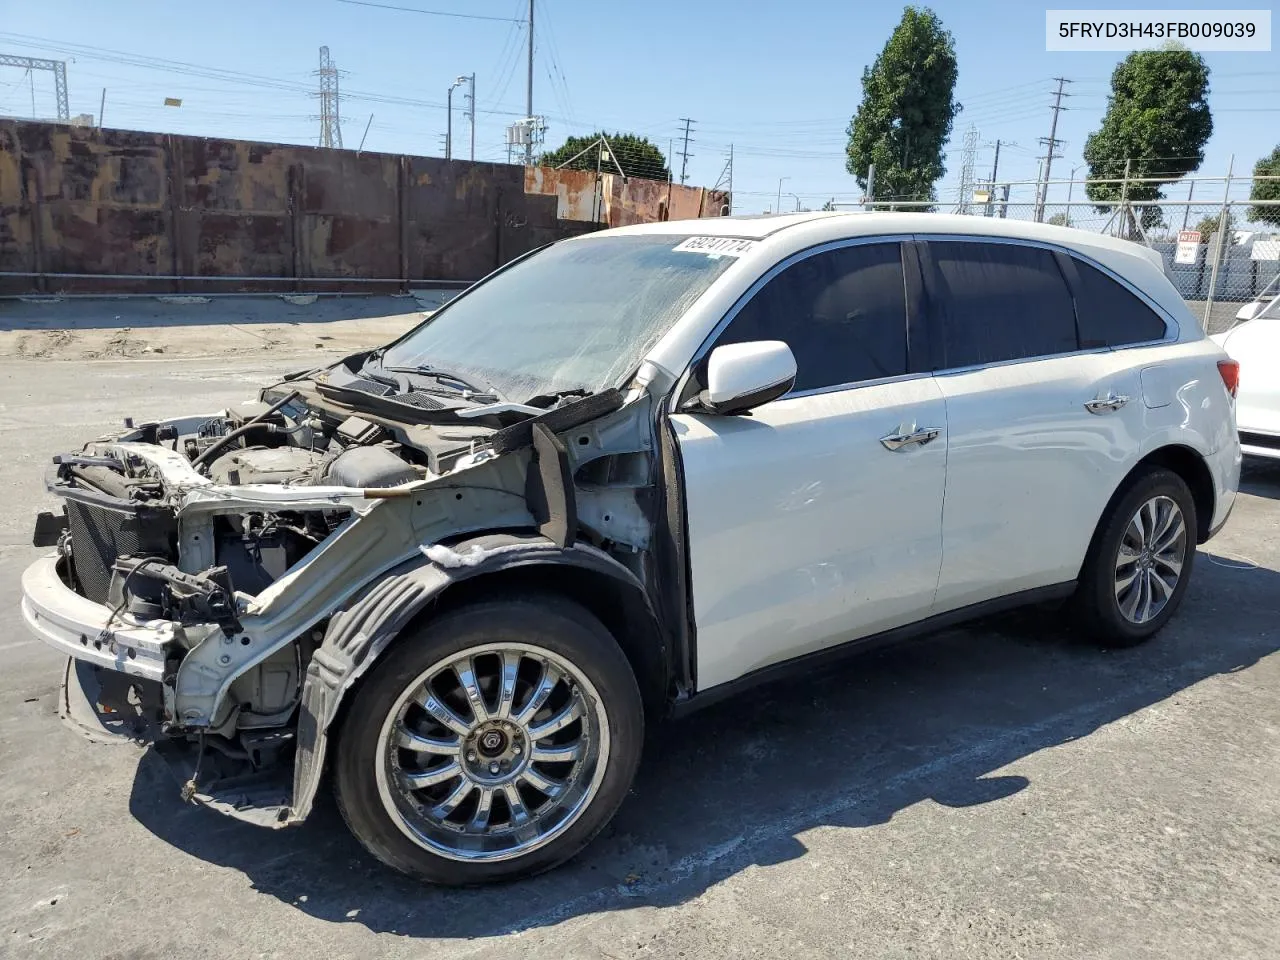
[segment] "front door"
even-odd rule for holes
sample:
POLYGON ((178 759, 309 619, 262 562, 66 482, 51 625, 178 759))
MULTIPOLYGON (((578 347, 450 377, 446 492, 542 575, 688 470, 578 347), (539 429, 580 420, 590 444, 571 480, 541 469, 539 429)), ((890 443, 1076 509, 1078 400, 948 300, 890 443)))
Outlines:
POLYGON ((941 515, 947 444, 945 401, 929 372, 914 372, 907 336, 907 300, 916 283, 905 284, 900 244, 880 242, 843 245, 807 253, 779 270, 753 294, 716 340, 714 345, 761 340, 787 341, 797 359, 798 377, 792 392, 741 417, 678 412, 670 418, 682 461, 696 638, 697 687, 703 690, 772 664, 929 616, 941 561, 941 515))

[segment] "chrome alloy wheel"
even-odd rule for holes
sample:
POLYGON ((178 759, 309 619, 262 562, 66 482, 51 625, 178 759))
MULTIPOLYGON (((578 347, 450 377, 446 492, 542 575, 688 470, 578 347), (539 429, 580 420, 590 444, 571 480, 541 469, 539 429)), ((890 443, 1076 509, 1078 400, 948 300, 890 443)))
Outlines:
POLYGON ((389 815, 410 839, 438 855, 455 860, 496 861, 522 856, 550 842, 573 825, 595 796, 609 761, 609 719, 590 681, 572 663, 546 649, 527 644, 505 643, 475 647, 437 662, 409 683, 390 710, 379 735, 376 774, 380 798, 389 815))
POLYGON ((1160 614, 1172 596, 1181 577, 1187 541, 1187 529, 1183 514, 1177 503, 1171 497, 1160 495, 1148 500, 1140 506, 1129 522, 1121 539, 1116 559, 1114 590, 1120 613, 1132 624, 1146 623, 1160 614))

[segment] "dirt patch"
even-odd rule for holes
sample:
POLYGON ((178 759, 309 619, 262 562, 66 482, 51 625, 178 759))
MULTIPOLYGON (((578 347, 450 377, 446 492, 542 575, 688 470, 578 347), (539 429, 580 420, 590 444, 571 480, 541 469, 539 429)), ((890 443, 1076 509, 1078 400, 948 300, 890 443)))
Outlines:
POLYGON ((14 348, 17 356, 29 359, 44 359, 63 353, 74 344, 77 335, 71 330, 53 330, 40 333, 20 335, 14 348))

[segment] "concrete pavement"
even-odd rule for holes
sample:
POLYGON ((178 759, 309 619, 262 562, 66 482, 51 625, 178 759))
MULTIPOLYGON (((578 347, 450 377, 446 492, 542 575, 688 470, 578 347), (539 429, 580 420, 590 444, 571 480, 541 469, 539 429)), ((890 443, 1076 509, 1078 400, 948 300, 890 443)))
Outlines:
POLYGON ((0 841, 0 956, 116 958, 472 957, 993 957, 1236 958, 1273 956, 1280 936, 1280 630, 1280 470, 1255 468, 1225 533, 1201 551, 1186 604, 1166 632, 1146 648, 1106 654, 1072 643, 1053 612, 1032 611, 945 634, 717 706, 660 732, 649 746, 638 783, 612 827, 574 863, 530 882, 470 891, 437 890, 403 880, 364 855, 328 802, 296 831, 266 832, 181 803, 167 767, 132 745, 92 745, 55 717, 60 658, 25 635, 16 608, 18 576, 37 552, 27 545, 32 517, 49 499, 39 482, 47 459, 130 416, 210 410, 250 397, 256 384, 298 365, 296 355, 274 357, 74 363, 0 360, 0 485, 11 493, 0 516, 0 841))

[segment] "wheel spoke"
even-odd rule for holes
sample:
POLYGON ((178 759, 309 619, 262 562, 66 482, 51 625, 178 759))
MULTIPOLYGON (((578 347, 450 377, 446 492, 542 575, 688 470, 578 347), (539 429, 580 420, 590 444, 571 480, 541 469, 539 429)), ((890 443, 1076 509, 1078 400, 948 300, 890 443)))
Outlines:
POLYGON ((1157 608, 1162 608, 1172 594, 1172 587, 1152 568, 1147 574, 1150 584, 1150 591, 1157 608))
POLYGON ((563 784, 545 776, 532 767, 527 767, 520 775, 520 779, 549 798, 553 798, 560 793, 563 788, 563 784))
POLYGON ((465 692, 476 724, 482 723, 491 717, 478 683, 475 671, 474 658, 468 657, 464 664, 454 664, 454 670, 465 692))
POLYGON ((532 692, 529 699, 514 718, 516 722, 527 726, 538 712, 543 707, 561 678, 559 671, 548 662, 543 661, 541 678, 532 692))
POLYGON ((423 736, 409 729, 401 723, 396 726, 393 742, 397 747, 421 753, 444 755, 456 755, 460 752, 461 744, 459 740, 440 740, 423 736))
POLYGON ((428 689, 424 698, 418 701, 421 707, 439 723, 460 736, 467 736, 471 727, 428 689))
POLYGON ((491 812, 494 793, 493 788, 481 786, 477 788, 479 792, 476 809, 467 823, 467 829, 476 833, 487 829, 491 812))
POLYGON ((1145 622, 1150 618, 1153 601, 1152 597, 1149 571, 1145 571, 1139 579, 1138 591, 1139 595, 1139 601, 1135 609, 1136 621, 1140 623, 1145 622))
POLYGON ((582 741, 576 741, 568 744, 553 746, 535 746, 530 756, 531 762, 570 762, 575 760, 580 756, 583 746, 582 741))
POLYGON ((443 800, 438 803, 431 811, 432 815, 441 819, 447 818, 476 787, 471 781, 463 778, 455 789, 443 800))
POLYGON ((412 790, 417 790, 445 782, 461 776, 461 766, 455 761, 424 771, 402 771, 403 782, 412 790))
POLYGON ((1157 548, 1158 544, 1174 524, 1178 516, 1178 512, 1172 501, 1161 500, 1154 502, 1155 522, 1153 528, 1150 532, 1150 540, 1153 550, 1157 548))
POLYGON ((1172 521, 1161 536, 1157 538, 1152 547, 1153 552, 1162 553, 1170 550, 1185 532, 1185 524, 1180 512, 1172 512, 1172 521))
POLYGON ((514 827, 527 823, 530 818, 529 812, 514 783, 506 783, 502 787, 506 801, 510 811, 511 823, 514 827))
POLYGON ((569 703, 558 713, 538 726, 528 728, 530 740, 537 741, 543 739, 564 728, 582 716, 582 704, 579 696, 575 694, 569 703))
POLYGON ((1139 545, 1145 545, 1147 536, 1144 517, 1145 505, 1135 513, 1130 523, 1130 531, 1139 545))
POLYGON ((495 716, 500 719, 505 719, 509 717, 513 708, 517 677, 522 658, 519 653, 504 651, 501 656, 502 665, 501 669, 499 695, 495 716))
POLYGON ((1115 584, 1115 592, 1117 600, 1121 600, 1122 597, 1138 577, 1139 570, 1136 566, 1129 572, 1122 575, 1118 575, 1115 584))
POLYGON ((1155 555, 1152 562, 1164 568, 1172 575, 1175 584, 1180 576, 1183 565, 1180 559, 1175 556, 1163 555, 1155 555))

